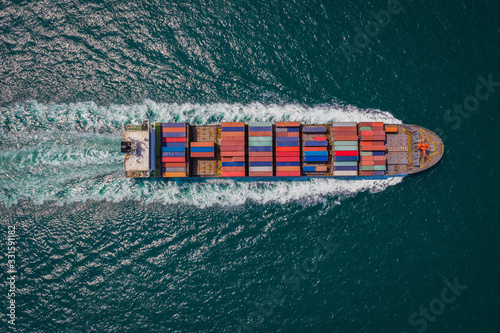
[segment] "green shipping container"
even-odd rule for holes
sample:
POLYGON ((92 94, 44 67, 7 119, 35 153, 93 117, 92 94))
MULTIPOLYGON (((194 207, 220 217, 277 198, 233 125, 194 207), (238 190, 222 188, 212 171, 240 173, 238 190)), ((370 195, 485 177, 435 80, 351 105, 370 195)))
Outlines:
POLYGON ((374 168, 375 171, 384 171, 386 170, 386 166, 384 165, 375 165, 374 168))
POLYGON ((358 162, 354 162, 340 161, 334 161, 333 164, 335 166, 357 166, 358 162))
POLYGON ((270 122, 252 122, 248 123, 249 127, 271 127, 273 124, 270 122))
POLYGON ((372 127, 359 127, 359 131, 372 131, 372 127))
POLYGON ((249 142, 249 146, 252 147, 262 147, 267 146, 271 147, 272 145, 272 143, 268 142, 249 142))
POLYGON ((358 141, 334 141, 334 146, 343 146, 358 145, 358 141))
POLYGON ((251 142, 273 142, 272 137, 248 137, 248 141, 251 142))
POLYGON ((361 166, 358 168, 362 171, 373 171, 375 170, 373 165, 372 167, 371 165, 369 166, 361 166))
POLYGON ((373 155, 372 152, 367 152, 361 151, 360 154, 362 156, 371 156, 373 155))
POLYGON ((333 150, 336 151, 358 151, 358 147, 356 146, 337 146, 339 147, 334 147, 333 150))

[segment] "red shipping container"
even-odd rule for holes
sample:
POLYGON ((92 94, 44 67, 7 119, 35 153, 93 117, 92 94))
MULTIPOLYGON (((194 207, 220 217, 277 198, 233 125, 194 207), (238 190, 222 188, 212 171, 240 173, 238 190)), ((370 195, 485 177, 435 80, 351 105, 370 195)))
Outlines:
POLYGON ((277 137, 288 137, 288 134, 290 133, 284 132, 276 132, 275 135, 277 137))
POLYGON ((249 172, 249 177, 271 177, 273 176, 273 172, 272 171, 266 172, 261 171, 259 172, 251 171, 253 172, 249 172))
POLYGON ((300 162, 300 157, 276 157, 276 162, 300 162))
POLYGON ((245 132, 229 132, 225 131, 227 132, 221 132, 221 138, 232 137, 245 137, 245 132))
POLYGON ((300 151, 300 147, 276 147, 276 152, 298 152, 300 151))
POLYGON ((245 157, 221 157, 221 161, 224 162, 245 162, 245 157))
POLYGON ((271 157, 273 156, 272 152, 250 152, 249 151, 248 156, 252 157, 256 156, 267 157, 271 157))
POLYGON ((162 163, 162 166, 165 167, 184 167, 187 165, 184 163, 180 162, 177 162, 173 163, 162 163))
POLYGON ((316 165, 315 171, 320 172, 326 172, 327 170, 327 166, 321 165, 316 165))
POLYGON ((374 165, 386 165, 386 162, 384 161, 374 161, 374 165))
POLYGON ((163 162, 185 162, 185 157, 162 157, 161 160, 163 162))
POLYGON ((326 137, 324 136, 317 136, 313 139, 315 139, 315 141, 326 141, 326 137))
POLYGON ((375 161, 363 160, 360 162, 360 166, 371 166, 375 165, 374 162, 375 161))
POLYGON ((296 151, 298 152, 286 152, 288 151, 281 152, 277 151, 279 152, 276 152, 276 156, 279 157, 290 156, 294 157, 296 156, 300 156, 300 152, 296 151))
POLYGON ((245 156, 245 151, 221 151, 221 156, 225 156, 223 157, 230 156, 245 156))
POLYGON ((284 121, 280 122, 276 122, 275 126, 278 127, 298 127, 300 126, 300 122, 287 122, 284 121))
POLYGON ((372 156, 374 160, 383 161, 387 160, 386 159, 386 157, 384 156, 372 156))
POLYGON ((359 125, 357 126, 362 127, 370 127, 372 126, 372 122, 361 122, 357 124, 359 125))
POLYGON ((245 123, 243 122, 221 122, 221 127, 244 127, 245 125, 245 123))
POLYGON ((358 156, 359 154, 359 152, 357 151, 334 151, 334 156, 358 156))
POLYGON ((370 136, 374 135, 374 132, 372 131, 360 131, 360 135, 363 136, 365 135, 370 136))
POLYGON ((374 160, 374 156, 361 156, 361 160, 363 161, 364 160, 372 161, 374 160))
POLYGON ((220 147, 220 151, 244 151, 245 149, 245 145, 221 145, 220 147))
POLYGON ((364 171, 360 170, 359 173, 360 176, 373 176, 373 171, 364 171))
POLYGON ((334 131, 339 132, 357 132, 357 128, 356 126, 342 127, 338 126, 334 126, 333 129, 334 131))
POLYGON ((337 141, 356 141, 358 140, 358 136, 356 135, 335 135, 334 140, 337 141))
POLYGON ((258 156, 254 157, 249 157, 249 161, 252 162, 271 162, 273 161, 273 157, 263 157, 258 156))
POLYGON ((262 136, 266 137, 268 136, 272 136, 272 132, 270 131, 249 131, 248 134, 249 137, 257 137, 262 136))
POLYGON ((190 155, 190 157, 195 158, 213 158, 214 156, 214 152, 191 152, 190 155))
POLYGON ((302 150, 305 151, 325 151, 328 149, 325 147, 303 147, 302 150))
POLYGON ((281 177, 294 177, 299 176, 301 175, 300 171, 283 171, 279 172, 276 172, 276 176, 281 177))
POLYGON ((245 177, 245 172, 221 172, 221 176, 224 177, 245 177))
POLYGON ((165 133, 184 133, 186 130, 186 128, 184 127, 162 127, 162 132, 165 133))
POLYGON ((180 137, 178 138, 172 137, 170 138, 162 138, 162 142, 169 142, 173 143, 186 142, 186 137, 180 137))
POLYGON ((243 172, 245 171, 245 167, 221 167, 221 171, 224 172, 243 172))

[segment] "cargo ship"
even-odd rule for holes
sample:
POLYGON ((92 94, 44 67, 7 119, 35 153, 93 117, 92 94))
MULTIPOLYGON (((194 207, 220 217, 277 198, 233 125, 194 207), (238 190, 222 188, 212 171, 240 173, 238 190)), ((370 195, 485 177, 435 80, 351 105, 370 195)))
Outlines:
POLYGON ((301 177, 331 177, 347 179, 383 179, 391 177, 402 177, 424 171, 435 165, 443 157, 444 147, 442 140, 433 132, 420 126, 401 124, 385 124, 381 122, 336 122, 324 124, 303 124, 299 122, 287 121, 273 123, 269 122, 223 122, 219 125, 191 125, 187 123, 151 123, 146 119, 141 125, 126 125, 121 144, 121 152, 125 154, 124 164, 125 176, 132 178, 244 178, 301 177))

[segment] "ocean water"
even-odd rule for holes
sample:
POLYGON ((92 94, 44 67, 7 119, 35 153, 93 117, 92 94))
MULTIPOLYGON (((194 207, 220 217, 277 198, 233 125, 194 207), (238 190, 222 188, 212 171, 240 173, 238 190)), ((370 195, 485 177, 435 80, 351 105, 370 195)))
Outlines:
POLYGON ((0 332, 469 332, 500 332, 499 243, 500 239, 499 216, 500 5, 494 1, 367 1, 359 4, 336 1, 151 1, 117 2, 61 1, 0 1, 0 280, 0 332), (379 121, 417 124, 440 133, 447 148, 443 160, 431 170, 411 177, 367 181, 316 179, 297 181, 167 180, 132 180, 124 178, 119 144, 124 126, 144 119, 209 124, 222 121, 295 120, 310 124, 337 121, 379 121))

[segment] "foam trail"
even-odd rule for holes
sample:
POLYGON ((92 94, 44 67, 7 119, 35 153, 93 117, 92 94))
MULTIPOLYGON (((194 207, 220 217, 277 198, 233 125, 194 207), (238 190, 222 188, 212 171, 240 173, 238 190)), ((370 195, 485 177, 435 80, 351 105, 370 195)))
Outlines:
POLYGON ((382 180, 346 181, 334 179, 314 179, 307 181, 247 181, 239 182, 227 179, 171 181, 163 180, 130 180, 123 177, 123 156, 119 151, 121 132, 126 124, 139 123, 148 118, 153 122, 184 121, 194 124, 210 124, 222 121, 300 121, 304 123, 324 123, 334 121, 383 121, 389 123, 402 123, 389 113, 378 110, 364 110, 352 106, 330 105, 306 106, 294 104, 266 105, 259 103, 243 104, 174 104, 156 103, 148 100, 136 105, 114 105, 103 107, 91 102, 85 103, 43 105, 34 101, 10 107, 0 113, 0 202, 13 206, 21 200, 29 200, 37 204, 53 200, 61 204, 85 201, 90 199, 112 201, 135 200, 147 203, 182 204, 195 205, 199 207, 240 205, 250 201, 260 204, 297 202, 307 205, 327 202, 331 198, 344 198, 363 191, 379 191, 400 182, 401 178, 382 180))

